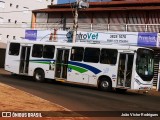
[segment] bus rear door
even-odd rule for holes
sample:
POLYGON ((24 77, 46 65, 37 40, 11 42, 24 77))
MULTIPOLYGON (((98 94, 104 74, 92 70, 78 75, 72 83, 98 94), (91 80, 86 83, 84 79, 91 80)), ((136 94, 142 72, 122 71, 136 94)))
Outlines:
POLYGON ((118 76, 117 87, 128 88, 132 87, 131 86, 132 70, 133 64, 134 54, 132 53, 120 53, 119 59, 118 72, 118 76))
POLYGON ((19 71, 20 74, 28 74, 29 64, 30 53, 31 47, 29 46, 21 46, 20 60, 20 64, 19 71))
POLYGON ((68 65, 69 49, 67 49, 57 48, 56 62, 55 65, 55 78, 58 79, 62 79, 60 78, 64 79, 62 80, 67 79, 67 75, 68 65))

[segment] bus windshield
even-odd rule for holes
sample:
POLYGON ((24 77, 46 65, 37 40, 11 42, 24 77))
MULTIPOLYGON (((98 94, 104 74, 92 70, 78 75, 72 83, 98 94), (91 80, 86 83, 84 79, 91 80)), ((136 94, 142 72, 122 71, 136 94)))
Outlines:
POLYGON ((154 55, 152 50, 140 48, 137 50, 137 55, 136 66, 136 70, 138 74, 142 79, 142 80, 147 81, 148 81, 152 80, 154 73, 154 55))

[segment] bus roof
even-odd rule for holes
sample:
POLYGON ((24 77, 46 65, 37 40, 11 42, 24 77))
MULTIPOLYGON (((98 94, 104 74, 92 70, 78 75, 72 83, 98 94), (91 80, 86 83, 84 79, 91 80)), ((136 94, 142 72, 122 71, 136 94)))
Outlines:
MULTIPOLYGON (((146 47, 135 46, 124 44, 126 45, 111 44, 98 44, 98 43, 96 44, 84 42, 83 43, 81 42, 72 43, 62 42, 54 42, 46 41, 48 42, 44 41, 46 42, 42 41, 38 41, 22 40, 10 40, 9 43, 13 42, 15 43, 26 44, 24 45, 31 44, 38 44, 53 45, 58 45, 68 47, 66 46, 70 47, 74 46, 75 47, 91 47, 95 48, 93 47, 98 48, 96 47, 100 48, 104 48, 117 49, 121 49, 126 50, 124 49, 128 50, 127 49, 133 50, 137 50, 139 48, 144 48, 146 47)), ((148 49, 150 48, 145 48, 148 49)))

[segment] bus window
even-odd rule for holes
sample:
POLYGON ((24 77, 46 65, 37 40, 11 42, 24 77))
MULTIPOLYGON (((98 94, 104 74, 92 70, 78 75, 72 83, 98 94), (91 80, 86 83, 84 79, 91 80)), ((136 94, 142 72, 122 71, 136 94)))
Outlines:
POLYGON ((98 63, 99 61, 100 49, 98 48, 85 48, 84 59, 85 63, 86 62, 98 63))
POLYGON ((18 56, 19 55, 20 45, 19 43, 10 43, 9 54, 10 55, 18 56))
POLYGON ((154 75, 154 58, 153 51, 145 49, 139 48, 137 51, 137 55, 136 66, 136 70, 139 76, 145 81, 151 81, 154 75))
POLYGON ((39 45, 35 44, 36 45, 33 45, 32 57, 36 57, 41 58, 42 56, 43 49, 43 45, 39 45))
POLYGON ((43 58, 53 58, 54 56, 55 46, 49 45, 45 45, 43 51, 43 58))
POLYGON ((82 61, 83 59, 84 48, 82 47, 72 47, 71 54, 71 58, 69 58, 73 61, 82 61))
POLYGON ((100 63, 105 64, 116 64, 118 51, 115 49, 103 49, 101 50, 100 63))

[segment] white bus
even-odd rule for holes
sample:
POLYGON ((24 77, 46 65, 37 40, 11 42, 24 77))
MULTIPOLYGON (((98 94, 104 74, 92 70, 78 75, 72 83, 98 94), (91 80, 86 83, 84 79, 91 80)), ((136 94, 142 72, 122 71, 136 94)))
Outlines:
POLYGON ((10 41, 7 46, 5 64, 5 70, 9 71, 13 73, 22 75, 33 76, 36 81, 43 82, 45 81, 45 78, 53 79, 65 82, 80 83, 80 84, 96 86, 102 90, 109 91, 113 89, 125 90, 129 89, 136 90, 148 90, 152 88, 153 77, 154 73, 154 58, 153 51, 148 48, 132 46, 109 45, 80 43, 65 43, 51 42, 29 41, 10 41))

